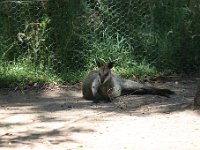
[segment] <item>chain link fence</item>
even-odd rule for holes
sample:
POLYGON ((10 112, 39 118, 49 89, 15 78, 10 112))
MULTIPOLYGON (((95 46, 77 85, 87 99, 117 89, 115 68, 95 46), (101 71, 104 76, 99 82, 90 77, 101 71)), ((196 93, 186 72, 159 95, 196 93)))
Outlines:
POLYGON ((39 64, 39 61, 43 61, 44 66, 46 65, 47 61, 49 61, 47 57, 49 56, 49 51, 50 45, 46 41, 48 37, 49 29, 48 31, 47 25, 49 21, 48 17, 46 15, 45 1, 4 1, 0 3, 1 11, 0 10, 1 15, 1 19, 3 19, 1 28, 1 32, 0 36, 4 39, 0 42, 5 42, 4 46, 0 47, 1 49, 1 56, 5 59, 11 60, 16 59, 25 59, 29 60, 37 65, 39 64))
MULTIPOLYGON (((139 1, 129 0, 125 1, 119 0, 76 0, 58 1, 48 0, 14 1, 0 1, 0 49, 1 57, 6 60, 27 59, 37 67, 56 66, 60 72, 64 68, 72 69, 77 68, 91 68, 95 59, 99 58, 118 60, 120 67, 135 66, 135 60, 142 61, 144 58, 152 64, 160 63, 160 65, 167 64, 172 66, 178 54, 180 54, 181 44, 184 45, 185 41, 191 40, 189 44, 196 42, 199 38, 199 31, 197 26, 199 21, 194 22, 198 17, 199 7, 200 3, 194 0, 188 1, 185 0, 181 2, 172 1, 138 0, 139 1), (176 40, 179 36, 185 36, 184 38, 176 40), (167 61, 171 56, 174 60, 167 61), (196 39, 191 39, 192 35, 196 39)), ((197 56, 195 58, 191 57, 190 61, 194 60, 195 66, 200 64, 197 61, 199 52, 195 49, 198 45, 193 48, 192 54, 197 56)), ((185 45, 183 52, 187 52, 192 45, 185 45)), ((181 57, 180 63, 187 58, 187 54, 181 57)))
MULTIPOLYGON (((145 47, 147 46, 146 43, 151 37, 150 33, 151 34, 153 19, 151 8, 151 2, 147 0, 137 1, 131 1, 133 0, 125 1, 119 1, 113 0, 111 1, 105 0, 103 1, 87 1, 85 5, 87 12, 86 16, 87 18, 87 25, 91 30, 88 36, 92 35, 93 39, 87 40, 93 42, 89 44, 93 45, 93 49, 95 49, 99 52, 97 56, 103 57, 105 58, 106 56, 111 57, 111 59, 133 59, 135 54, 141 54, 146 51, 145 47), (102 53, 106 53, 109 55, 102 55, 102 53)), ((134 61, 127 60, 129 63, 134 61)))

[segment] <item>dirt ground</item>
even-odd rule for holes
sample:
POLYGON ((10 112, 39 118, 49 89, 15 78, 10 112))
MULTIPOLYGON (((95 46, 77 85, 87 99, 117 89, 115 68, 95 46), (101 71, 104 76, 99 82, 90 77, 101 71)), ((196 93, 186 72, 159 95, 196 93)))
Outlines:
POLYGON ((116 99, 110 103, 101 103, 95 104, 82 98, 81 90, 79 85, 51 86, 43 88, 30 88, 22 90, 0 89, 0 149, 5 150, 11 150, 15 149, 24 150, 30 149, 37 150, 41 149, 56 150, 107 150, 113 149, 116 150, 189 150, 200 150, 200 111, 192 109, 192 105, 197 86, 197 77, 187 78, 173 77, 163 80, 157 80, 150 83, 161 88, 169 88, 177 93, 169 98, 160 96, 150 95, 134 95, 124 96, 116 99))

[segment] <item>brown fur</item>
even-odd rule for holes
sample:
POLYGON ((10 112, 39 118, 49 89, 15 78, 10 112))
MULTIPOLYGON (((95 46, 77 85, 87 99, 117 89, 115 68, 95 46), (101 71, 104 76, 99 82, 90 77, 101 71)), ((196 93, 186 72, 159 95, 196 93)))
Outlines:
POLYGON ((119 96, 127 94, 153 94, 157 95, 166 96, 168 97, 169 95, 175 93, 168 89, 161 89, 150 86, 147 86, 143 84, 130 80, 124 79, 114 74, 111 70, 113 66, 113 62, 106 63, 99 61, 96 62, 99 69, 91 71, 85 78, 83 82, 82 88, 83 96, 86 99, 95 101, 102 100, 107 100, 109 101, 119 96))

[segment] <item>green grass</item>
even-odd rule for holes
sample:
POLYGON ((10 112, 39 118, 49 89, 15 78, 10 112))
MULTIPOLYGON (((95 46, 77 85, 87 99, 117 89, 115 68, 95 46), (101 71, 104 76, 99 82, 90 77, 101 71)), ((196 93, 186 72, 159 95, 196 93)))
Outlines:
POLYGON ((115 67, 117 68, 115 69, 117 73, 123 77, 128 78, 135 76, 135 77, 140 78, 144 76, 154 76, 158 74, 158 73, 155 67, 152 66, 146 63, 145 62, 145 61, 141 63, 136 63, 134 66, 130 67, 130 66, 126 68, 119 67, 115 67))
POLYGON ((14 63, 1 63, 0 72, 0 87, 13 87, 18 85, 22 85, 26 84, 30 81, 32 81, 34 83, 41 83, 39 84, 46 83, 62 83, 62 79, 54 73, 52 72, 54 71, 46 71, 41 69, 37 69, 36 71, 35 67, 31 66, 29 63, 25 62, 16 62, 14 63))
POLYGON ((86 74, 87 74, 88 71, 84 70, 80 71, 82 70, 73 70, 69 69, 71 70, 64 70, 63 73, 61 73, 60 77, 63 82, 61 83, 67 83, 65 82, 73 84, 81 82, 86 74))
POLYGON ((121 38, 117 35, 116 40, 109 36, 105 36, 103 40, 99 41, 99 40, 94 41, 91 47, 88 51, 89 51, 89 56, 88 54, 83 57, 86 59, 86 65, 82 67, 78 67, 75 65, 70 63, 71 67, 69 68, 63 68, 59 73, 55 70, 51 69, 51 67, 47 66, 48 70, 43 68, 42 63, 37 65, 37 67, 34 67, 34 63, 29 60, 24 60, 12 61, 12 63, 7 63, 3 62, 1 63, 0 72, 1 76, 0 79, 1 83, 1 87, 7 87, 26 84, 30 81, 41 84, 44 83, 58 83, 62 84, 67 82, 72 84, 77 83, 82 81, 89 71, 95 69, 96 67, 95 59, 101 59, 106 62, 115 60, 115 65, 113 71, 122 76, 128 78, 135 76, 139 78, 145 76, 152 76, 157 74, 156 68, 148 63, 148 62, 144 60, 140 62, 138 60, 131 52, 132 48, 124 46, 127 39, 121 38))
MULTIPOLYGON (((65 70, 61 73, 59 74, 55 72, 57 71, 52 70, 34 69, 36 68, 26 62, 16 62, 14 63, 1 63, 0 72, 0 87, 9 87, 22 86, 28 84, 29 82, 30 81, 34 83, 42 84, 47 83, 59 83, 57 84, 72 83, 70 84, 78 83, 82 81, 85 75, 87 75, 89 71, 95 69, 95 67, 85 70, 65 70)), ((151 76, 156 74, 157 73, 155 69, 149 65, 145 64, 146 63, 143 63, 136 65, 131 68, 124 68, 117 66, 113 68, 113 71, 122 76, 128 78, 132 77, 133 75, 139 78, 145 75, 151 76)), ((95 64, 92 65, 95 66, 95 64)))

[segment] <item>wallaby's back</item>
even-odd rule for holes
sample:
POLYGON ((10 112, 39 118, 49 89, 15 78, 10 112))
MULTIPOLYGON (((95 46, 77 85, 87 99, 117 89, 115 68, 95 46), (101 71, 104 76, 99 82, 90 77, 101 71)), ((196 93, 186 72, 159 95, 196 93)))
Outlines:
POLYGON ((94 91, 98 89, 99 88, 94 86, 98 86, 99 82, 98 84, 98 71, 96 70, 94 70, 92 71, 87 75, 83 81, 82 88, 83 97, 88 100, 92 100, 96 97, 94 97, 95 92, 96 92, 98 91, 94 91))

